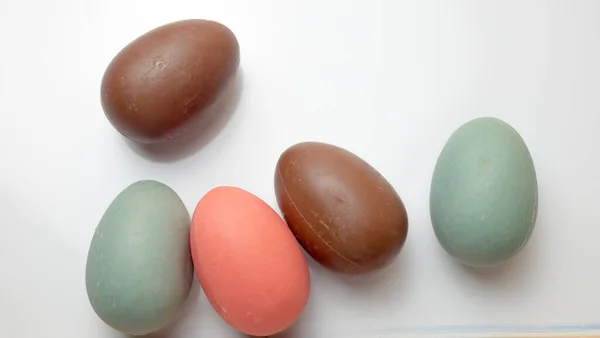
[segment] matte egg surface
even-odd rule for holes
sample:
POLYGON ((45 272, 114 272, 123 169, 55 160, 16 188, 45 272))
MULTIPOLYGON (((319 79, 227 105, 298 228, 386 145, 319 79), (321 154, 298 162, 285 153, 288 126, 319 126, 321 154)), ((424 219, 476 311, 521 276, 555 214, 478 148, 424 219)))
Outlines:
POLYGON ((433 229, 442 247, 453 257, 464 264, 475 267, 494 266, 516 255, 528 242, 536 222, 538 202, 538 191, 536 173, 531 155, 524 141, 516 130, 501 120, 489 117, 474 119, 463 125, 452 134, 440 154, 435 167, 430 190, 430 210, 433 229))
POLYGON ((193 277, 193 270, 189 242, 190 216, 179 196, 169 187, 157 181, 139 181, 127 187, 113 200, 99 222, 92 240, 87 258, 86 273, 86 287, 89 300, 94 310, 104 322, 115 329, 129 334, 140 335, 151 333, 164 327, 173 321, 189 293, 193 277))
POLYGON ((301 314, 309 298, 310 288, 309 270, 300 246, 279 215, 265 202, 251 193, 237 187, 217 187, 206 194, 198 203, 193 216, 191 232, 191 245, 195 270, 202 288, 211 304, 224 321, 234 328, 246 334, 257 336, 269 336, 284 330, 292 325, 301 314))

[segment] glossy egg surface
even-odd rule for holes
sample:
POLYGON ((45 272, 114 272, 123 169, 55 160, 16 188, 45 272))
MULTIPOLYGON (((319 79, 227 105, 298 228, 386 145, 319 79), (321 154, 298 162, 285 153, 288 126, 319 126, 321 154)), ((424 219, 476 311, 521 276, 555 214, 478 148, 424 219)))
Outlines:
POLYGON ((356 155, 340 147, 320 142, 304 142, 292 146, 283 152, 278 161, 275 173, 275 188, 278 204, 288 225, 305 250, 317 261, 326 267, 337 272, 352 274, 361 274, 378 270, 392 263, 401 250, 406 240, 408 229, 408 216, 403 202, 390 183, 374 168, 356 155))
POLYGON ((109 64, 103 76, 101 87, 101 103, 106 116, 112 125, 127 138, 142 143, 154 143, 177 137, 187 131, 193 122, 203 118, 206 111, 220 96, 235 75, 239 62, 239 45, 236 37, 230 29, 215 21, 193 19, 174 22, 155 28, 136 39, 119 52, 109 64))

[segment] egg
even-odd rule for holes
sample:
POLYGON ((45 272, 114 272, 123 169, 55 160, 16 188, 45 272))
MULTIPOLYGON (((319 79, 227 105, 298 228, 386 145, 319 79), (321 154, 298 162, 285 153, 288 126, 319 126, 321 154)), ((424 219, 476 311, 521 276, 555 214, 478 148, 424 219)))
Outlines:
POLYGON ((256 196, 240 188, 223 186, 212 189, 198 202, 192 218, 191 235, 191 246, 193 261, 198 279, 211 305, 227 324, 246 334, 256 336, 268 336, 284 330, 292 325, 303 311, 309 298, 310 284, 308 267, 300 247, 280 216, 265 202, 256 196))
POLYGON ((105 115, 116 130, 129 139, 142 143, 154 143, 177 137, 189 130, 193 122, 203 118, 207 110, 222 94, 235 75, 239 62, 239 45, 235 35, 229 28, 215 21, 192 19, 170 23, 151 30, 130 43, 115 56, 106 69, 101 84, 101 102, 105 115))
POLYGON ((471 121, 458 128, 451 136, 443 148, 435 166, 430 191, 430 213, 434 232, 442 247, 459 262, 472 267, 480 267, 497 265, 516 255, 527 243, 535 226, 538 206, 538 191, 536 173, 531 155, 523 139, 515 129, 500 119, 489 117, 483 117, 471 121))
POLYGON ((189 293, 193 278, 193 269, 189 244, 190 215, 176 193, 169 187, 159 182, 147 180, 137 182, 130 185, 117 195, 103 215, 96 229, 88 252, 85 276, 87 294, 94 311, 108 326, 125 333, 135 335, 143 335, 160 330, 173 321, 189 293))
POLYGON ((373 167, 353 153, 333 145, 317 142, 304 142, 292 146, 282 153, 277 163, 275 174, 275 192, 279 207, 287 224, 304 249, 320 264, 336 272, 351 274, 364 274, 379 270, 391 264, 404 246, 408 230, 408 216, 402 200, 389 182, 373 167))

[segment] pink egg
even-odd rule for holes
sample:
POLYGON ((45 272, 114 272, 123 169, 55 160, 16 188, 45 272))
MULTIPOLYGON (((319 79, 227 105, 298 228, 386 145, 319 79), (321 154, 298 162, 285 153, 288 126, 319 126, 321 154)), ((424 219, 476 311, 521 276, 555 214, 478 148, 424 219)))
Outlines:
POLYGON ((269 336, 284 330, 293 324, 302 312, 309 298, 310 288, 309 272, 305 258, 297 241, 281 217, 266 203, 254 195, 242 189, 233 187, 219 187, 210 191, 199 201, 193 214, 190 237, 193 262, 198 279, 210 303, 220 316, 232 327, 246 334, 257 336, 269 336))

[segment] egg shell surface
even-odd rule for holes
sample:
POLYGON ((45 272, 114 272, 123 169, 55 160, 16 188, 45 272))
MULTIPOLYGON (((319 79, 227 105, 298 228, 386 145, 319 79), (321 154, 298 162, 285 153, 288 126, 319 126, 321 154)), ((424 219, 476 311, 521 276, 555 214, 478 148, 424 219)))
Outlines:
POLYGON ((458 128, 450 137, 440 154, 435 167, 430 190, 430 211, 433 228, 436 236, 441 245, 450 255, 463 264, 474 267, 481 267, 497 265, 516 255, 528 242, 536 223, 538 203, 538 190, 536 173, 531 155, 524 141, 517 131, 503 121, 493 117, 483 117, 471 121, 458 128))
POLYGON ((404 204, 392 185, 374 168, 361 158, 347 150, 337 146, 320 142, 303 142, 291 146, 282 153, 277 164, 274 177, 274 185, 278 204, 289 227, 303 247, 317 262, 336 272, 348 274, 365 274, 380 270, 392 264, 404 245, 408 232, 408 216, 404 204))
POLYGON ((246 334, 257 336, 268 336, 284 330, 293 324, 302 312, 309 298, 310 286, 308 266, 299 245, 281 217, 266 203, 256 196, 242 189, 234 187, 218 187, 208 192, 199 202, 193 214, 190 239, 193 261, 200 284, 211 304, 218 314, 232 327, 246 334))
POLYGON ((205 113, 222 94, 237 72, 240 57, 239 45, 235 35, 229 28, 218 22, 199 19, 189 19, 170 23, 156 28, 137 38, 120 51, 109 64, 102 79, 101 88, 101 104, 107 118, 117 131, 129 139, 142 143, 155 143, 178 137, 189 130, 190 126, 206 122, 205 113))
POLYGON ((188 295, 192 284, 193 276, 193 268, 189 244, 190 215, 179 197, 171 188, 157 181, 139 181, 125 188, 111 203, 102 217, 95 231, 88 253, 85 278, 88 297, 93 309, 104 322, 115 329, 132 335, 143 335, 157 331, 169 324, 176 316, 188 295))

